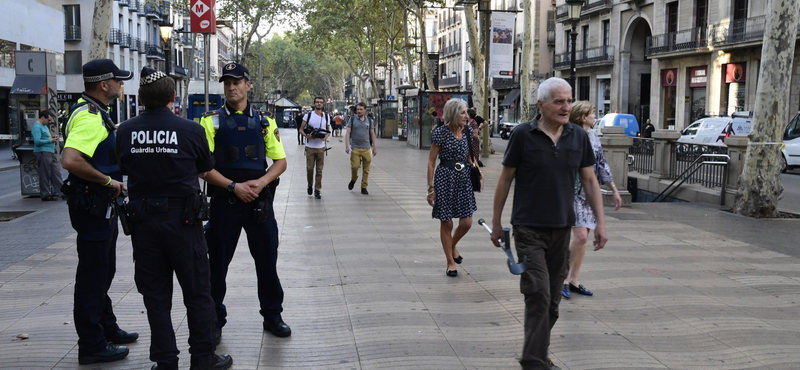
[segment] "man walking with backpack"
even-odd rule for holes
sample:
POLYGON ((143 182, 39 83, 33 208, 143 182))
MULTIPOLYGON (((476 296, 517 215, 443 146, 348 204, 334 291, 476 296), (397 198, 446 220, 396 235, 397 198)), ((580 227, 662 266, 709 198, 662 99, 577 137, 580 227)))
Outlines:
POLYGON ((321 96, 314 99, 314 111, 308 113, 304 115, 302 124, 300 130, 307 139, 306 144, 305 151, 307 167, 307 182, 308 186, 307 191, 308 195, 312 195, 312 189, 315 199, 321 199, 322 175, 327 138, 330 136, 330 116, 323 111, 324 100, 321 96), (312 128, 306 132, 306 126, 312 128))
POLYGON ((367 108, 365 103, 359 102, 356 107, 357 116, 351 116, 348 123, 345 136, 345 152, 350 154, 351 168, 352 173, 351 180, 348 185, 348 189, 352 190, 358 177, 358 169, 363 163, 361 189, 362 194, 369 194, 367 190, 369 173, 372 156, 377 155, 377 149, 375 143, 376 138, 372 119, 366 116, 367 108), (351 141, 353 149, 350 149, 351 141))

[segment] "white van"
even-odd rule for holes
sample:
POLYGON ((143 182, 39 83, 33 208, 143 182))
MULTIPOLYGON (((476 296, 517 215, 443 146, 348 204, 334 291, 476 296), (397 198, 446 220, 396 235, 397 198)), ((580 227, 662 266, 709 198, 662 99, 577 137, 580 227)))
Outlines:
POLYGON ((725 138, 732 135, 749 135, 752 129, 752 118, 739 117, 735 113, 733 118, 727 117, 711 117, 699 119, 681 131, 681 136, 678 142, 688 144, 699 144, 717 146, 725 146, 724 141, 725 138))
POLYGON ((782 172, 800 167, 800 112, 799 111, 789 123, 786 128, 783 135, 782 156, 783 161, 782 172))

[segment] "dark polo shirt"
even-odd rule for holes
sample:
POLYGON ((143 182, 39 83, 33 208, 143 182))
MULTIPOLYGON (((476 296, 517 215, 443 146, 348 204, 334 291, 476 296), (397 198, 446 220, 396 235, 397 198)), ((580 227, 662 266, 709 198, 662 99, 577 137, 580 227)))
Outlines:
POLYGON ((516 167, 514 197, 511 221, 512 225, 554 228, 561 228, 575 225, 574 202, 578 169, 594 165, 595 159, 588 135, 580 126, 570 123, 564 126, 560 137, 556 145, 538 125, 540 116, 529 122, 521 124, 512 131, 502 164, 507 167, 516 167))

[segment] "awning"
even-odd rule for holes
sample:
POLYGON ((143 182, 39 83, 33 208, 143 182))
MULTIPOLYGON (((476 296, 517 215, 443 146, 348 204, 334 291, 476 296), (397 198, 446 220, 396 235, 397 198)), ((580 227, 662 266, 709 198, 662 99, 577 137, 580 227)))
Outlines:
POLYGON ((274 106, 279 107, 287 107, 300 108, 300 105, 284 97, 274 103, 274 106))
POLYGON ((519 98, 520 94, 520 89, 513 89, 505 98, 500 105, 500 107, 512 107, 516 105, 517 105, 516 102, 519 98))
POLYGON ((24 75, 22 76, 17 76, 15 79, 9 94, 38 94, 47 95, 46 76, 28 76, 24 75))

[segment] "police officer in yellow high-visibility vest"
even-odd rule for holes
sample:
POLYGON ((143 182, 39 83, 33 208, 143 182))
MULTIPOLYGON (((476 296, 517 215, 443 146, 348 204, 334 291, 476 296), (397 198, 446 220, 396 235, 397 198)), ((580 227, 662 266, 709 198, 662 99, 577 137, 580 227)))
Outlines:
POLYGON ((128 347, 114 345, 134 342, 139 334, 119 329, 112 308, 112 302, 107 293, 116 272, 116 241, 118 233, 117 217, 110 203, 125 189, 116 151, 116 128, 108 113, 108 104, 121 96, 122 83, 134 77, 130 71, 120 70, 110 59, 97 59, 83 65, 84 92, 72 110, 65 128, 66 142, 62 157, 62 166, 70 172, 62 190, 68 197, 67 202, 72 226, 77 232, 78 265, 76 272, 74 299, 74 321, 79 340, 79 364, 87 364, 120 360, 129 354, 128 347))
POLYGON ((275 181, 287 166, 284 149, 280 139, 278 127, 273 123, 263 126, 258 112, 247 102, 247 94, 251 87, 249 70, 238 63, 228 63, 223 69, 220 80, 224 85, 226 104, 218 110, 206 113, 201 120, 201 124, 205 129, 210 149, 215 157, 215 169, 223 176, 205 179, 211 184, 210 191, 212 197, 209 222, 206 231, 211 271, 211 294, 216 306, 218 338, 221 338, 221 329, 227 322, 227 310, 223 303, 226 293, 226 277, 242 228, 246 232, 251 255, 255 261, 256 272, 258 280, 257 287, 264 329, 279 337, 291 336, 291 329, 282 319, 282 304, 284 295, 277 272, 278 230, 272 206, 273 194, 267 186, 275 181), (267 157, 274 162, 267 168, 267 157))

